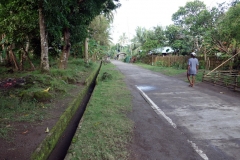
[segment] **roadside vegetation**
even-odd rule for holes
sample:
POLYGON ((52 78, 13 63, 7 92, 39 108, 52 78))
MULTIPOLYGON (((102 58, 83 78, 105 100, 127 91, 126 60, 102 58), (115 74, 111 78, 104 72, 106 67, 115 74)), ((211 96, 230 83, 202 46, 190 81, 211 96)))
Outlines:
POLYGON ((78 132, 72 141, 75 147, 71 148, 69 152, 73 153, 74 157, 81 157, 80 160, 97 159, 127 159, 129 155, 127 148, 127 143, 131 140, 133 123, 127 117, 127 113, 131 111, 132 108, 131 103, 131 97, 130 92, 126 86, 123 75, 117 70, 113 64, 106 64, 108 65, 103 65, 98 77, 96 86, 90 101, 84 114, 80 130, 78 132))
MULTIPOLYGON (((139 26, 136 28, 134 37, 128 42, 129 37, 123 33, 119 38, 118 44, 114 45, 116 49, 128 54, 128 56, 133 56, 139 59, 149 55, 165 55, 178 57, 184 55, 188 55, 193 51, 197 53, 198 57, 202 57, 203 61, 206 62, 208 58, 215 58, 219 60, 221 58, 228 58, 235 56, 232 60, 232 65, 226 67, 226 69, 239 69, 240 67, 239 63, 240 45, 239 27, 240 23, 232 23, 239 21, 240 13, 240 5, 239 0, 233 0, 230 2, 226 2, 212 6, 206 6, 203 1, 195 0, 187 2, 185 5, 179 7, 172 15, 172 20, 173 24, 166 26, 157 25, 149 29, 139 26), (163 49, 169 47, 172 49, 163 49)), ((211 61, 212 65, 216 61, 211 61)))
POLYGON ((23 122, 40 122, 44 120, 49 117, 48 111, 55 106, 56 101, 67 97, 71 97, 70 92, 77 86, 83 86, 85 80, 97 64, 93 63, 85 64, 83 59, 70 59, 68 65, 68 69, 64 70, 59 70, 54 64, 50 72, 44 74, 39 71, 27 72, 18 72, 14 74, 9 75, 5 69, 1 67, 1 76, 6 78, 1 79, 0 92, 0 100, 1 98, 0 107, 0 138, 10 140, 11 131, 15 131, 14 123, 23 122))

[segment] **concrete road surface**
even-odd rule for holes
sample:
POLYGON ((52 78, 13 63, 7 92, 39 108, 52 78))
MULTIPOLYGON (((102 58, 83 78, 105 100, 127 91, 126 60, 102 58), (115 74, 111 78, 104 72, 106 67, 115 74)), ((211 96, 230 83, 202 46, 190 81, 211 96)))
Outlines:
POLYGON ((143 160, 193 160, 197 159, 212 160, 240 160, 240 96, 231 96, 214 91, 202 86, 188 87, 188 83, 178 79, 170 77, 144 69, 132 64, 125 63, 118 61, 111 61, 126 77, 126 82, 130 89, 133 96, 133 110, 129 117, 135 122, 133 141, 129 148, 132 154, 130 159, 143 160))

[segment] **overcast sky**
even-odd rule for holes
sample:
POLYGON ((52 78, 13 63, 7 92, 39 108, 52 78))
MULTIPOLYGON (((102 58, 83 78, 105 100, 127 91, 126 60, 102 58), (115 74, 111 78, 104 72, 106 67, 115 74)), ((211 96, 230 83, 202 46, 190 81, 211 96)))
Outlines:
MULTIPOLYGON (((135 28, 136 30, 137 26, 144 27, 147 29, 151 29, 151 28, 159 25, 160 26, 166 26, 172 24, 171 18, 173 13, 177 12, 180 6, 185 6, 185 4, 192 0, 119 0, 122 5, 116 12, 114 17, 114 21, 112 25, 112 30, 111 34, 113 39, 114 44, 115 42, 116 44, 121 34, 126 33, 127 37, 132 38, 135 33, 135 28)), ((229 0, 201 0, 206 4, 207 8, 214 7, 217 3, 221 3, 225 1, 229 2, 229 0)))

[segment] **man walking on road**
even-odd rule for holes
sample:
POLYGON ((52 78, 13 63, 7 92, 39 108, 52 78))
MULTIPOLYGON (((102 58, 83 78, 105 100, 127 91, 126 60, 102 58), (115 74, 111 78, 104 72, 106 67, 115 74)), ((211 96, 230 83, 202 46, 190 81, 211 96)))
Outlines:
POLYGON ((199 63, 197 58, 196 57, 196 53, 194 52, 191 53, 191 58, 189 58, 188 62, 187 73, 187 77, 190 84, 189 86, 192 87, 194 86, 195 78, 196 75, 198 70, 199 63), (190 77, 191 75, 191 79, 190 77))

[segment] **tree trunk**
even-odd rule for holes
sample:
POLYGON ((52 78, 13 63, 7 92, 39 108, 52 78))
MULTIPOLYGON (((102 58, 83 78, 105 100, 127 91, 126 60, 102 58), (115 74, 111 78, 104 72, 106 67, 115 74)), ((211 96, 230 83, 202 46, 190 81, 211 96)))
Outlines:
POLYGON ((0 63, 3 63, 2 51, 1 53, 0 51, 0 63))
POLYGON ((24 67, 25 55, 24 51, 21 51, 20 55, 21 53, 20 58, 21 58, 20 61, 19 69, 20 71, 24 70, 24 67))
POLYGON ((26 54, 28 60, 31 67, 31 70, 35 70, 35 67, 31 60, 29 56, 29 53, 27 51, 26 54))
POLYGON ((21 53, 20 58, 20 63, 19 67, 21 71, 24 70, 24 61, 26 60, 26 56, 25 51, 27 52, 29 46, 29 42, 27 42, 26 44, 26 48, 24 51, 24 47, 23 45, 20 55, 21 53))
MULTIPOLYGON (((10 59, 8 57, 7 51, 7 48, 4 44, 3 42, 2 47, 1 60, 2 63, 4 61, 3 54, 4 53, 5 53, 6 59, 4 60, 8 59, 6 60, 10 59)), ((2 35, 2 40, 6 37, 5 33, 3 34, 2 35)))
MULTIPOLYGON (((26 45, 25 51, 23 48, 22 58, 23 58, 22 62, 23 61, 27 59, 31 67, 31 70, 35 70, 35 67, 31 60, 29 56, 29 40, 26 45)), ((23 63, 21 64, 23 65, 23 63)), ((23 70, 23 66, 22 67, 23 70)))
POLYGON ((89 63, 88 52, 88 38, 85 39, 84 48, 85 62, 88 63, 89 63))
POLYGON ((50 68, 49 70, 49 63, 48 50, 48 46, 47 35, 45 27, 44 17, 43 13, 42 2, 41 0, 39 7, 39 22, 40 30, 41 46, 41 62, 40 67, 41 71, 45 72, 49 72, 50 68))
POLYGON ((67 68, 67 64, 68 58, 70 54, 71 45, 70 42, 70 33, 68 28, 65 28, 64 31, 64 44, 61 56, 60 58, 59 69, 65 69, 67 68))
MULTIPOLYGON (((3 42, 2 47, 3 52, 2 53, 6 52, 5 53, 5 57, 6 55, 5 61, 8 63, 6 64, 11 64, 11 59, 9 54, 10 54, 8 51, 8 47, 4 45, 4 44, 3 42)), ((7 36, 4 34, 2 34, 2 40, 7 36)))
POLYGON ((19 70, 19 66, 17 62, 16 57, 13 51, 12 50, 12 44, 8 47, 9 53, 9 57, 11 64, 16 68, 14 69, 19 70))
MULTIPOLYGON (((3 54, 5 50, 5 47, 3 42, 2 47, 2 52, 0 52, 0 62, 3 63, 3 54)), ((2 41, 5 37, 5 34, 2 34, 1 39, 2 41)))

